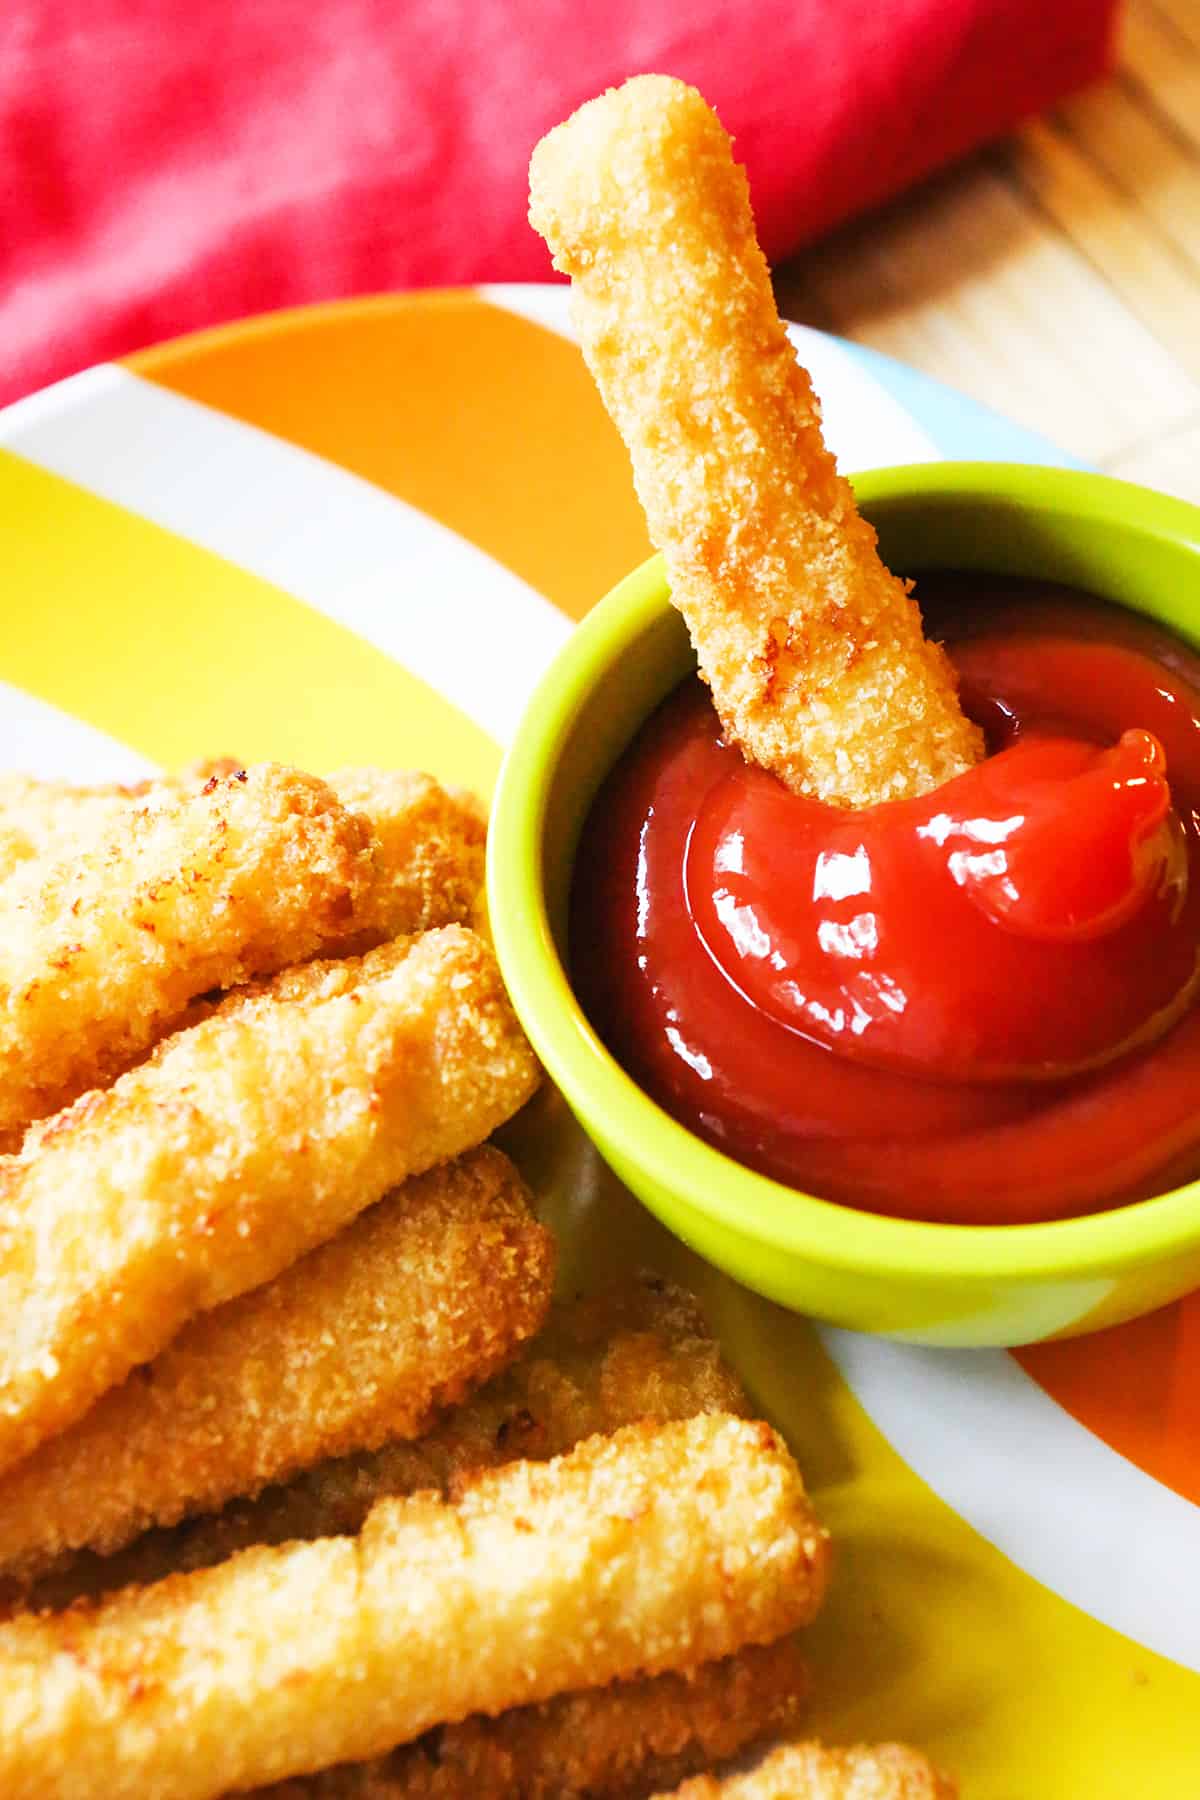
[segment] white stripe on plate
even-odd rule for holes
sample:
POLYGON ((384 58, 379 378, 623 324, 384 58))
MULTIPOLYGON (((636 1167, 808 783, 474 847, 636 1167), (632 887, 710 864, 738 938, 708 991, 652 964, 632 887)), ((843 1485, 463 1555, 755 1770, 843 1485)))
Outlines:
POLYGON ((570 287, 564 284, 538 283, 488 283, 477 286, 476 293, 487 303, 527 319, 573 342, 578 340, 570 318, 570 287))
POLYGON ((95 783, 135 781, 156 773, 156 765, 98 729, 9 683, 0 682, 0 768, 48 779, 95 783))
POLYGON ((821 1338, 855 1395, 910 1468, 950 1506, 1022 1570, 1072 1604, 1136 1642, 1189 1668, 1200 1670, 1200 1510, 1104 1444, 1048 1396, 1009 1355, 996 1351, 954 1351, 903 1346, 827 1327, 821 1338))
MULTIPOLYGON (((571 623, 547 600, 491 557, 430 517, 340 467, 271 435, 108 364, 70 379, 0 414, 0 442, 28 460, 208 549, 277 585, 375 644, 469 715, 503 745, 512 736, 529 692, 569 633, 571 623)), ((463 480, 486 479, 486 472, 463 471, 463 480)))
MULTIPOLYGON (((839 341, 807 327, 791 324, 786 327, 802 363, 808 369, 822 404, 825 435, 845 471, 935 460, 941 455, 936 442, 839 341)), ((483 299, 575 342, 576 335, 569 319, 569 289, 550 285, 488 284, 477 289, 483 299)))

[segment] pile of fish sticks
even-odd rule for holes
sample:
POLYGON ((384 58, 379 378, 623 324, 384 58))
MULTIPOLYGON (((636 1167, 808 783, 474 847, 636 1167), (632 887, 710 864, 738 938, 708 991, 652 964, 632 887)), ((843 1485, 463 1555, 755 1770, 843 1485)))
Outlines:
MULTIPOLYGON (((476 803, 422 776, 350 770, 324 780, 287 768, 214 762, 136 788, 86 789, 5 777, 0 793, 0 1381, 0 1792, 9 1800, 199 1800, 234 1792, 389 1800, 651 1794, 795 1725, 808 1685, 797 1637, 824 1597, 829 1550, 791 1456, 749 1405, 691 1298, 648 1276, 602 1297, 553 1301, 555 1247, 516 1168, 488 1138, 532 1096, 540 1080, 481 927, 485 821, 476 803)), ((901 1749, 831 1752, 809 1745, 787 1750, 807 1786, 777 1763, 684 1794, 932 1796, 948 1793, 923 1759, 901 1749)))

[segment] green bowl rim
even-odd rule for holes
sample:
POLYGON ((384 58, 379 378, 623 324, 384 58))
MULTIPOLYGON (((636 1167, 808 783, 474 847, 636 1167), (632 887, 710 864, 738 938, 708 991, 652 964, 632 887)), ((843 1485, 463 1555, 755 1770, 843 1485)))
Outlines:
MULTIPOLYGON (((1150 1262, 1200 1236, 1200 1180, 1144 1201, 1076 1219, 1005 1226, 960 1225, 894 1219, 819 1198, 757 1174, 694 1135, 647 1096, 608 1052, 577 1003, 553 939, 538 871, 550 778, 561 746, 597 677, 625 643, 648 628, 664 608, 665 573, 657 555, 630 573, 586 614, 537 686, 502 765, 494 797, 486 865, 492 930, 503 974, 528 1035, 552 1078, 582 1114, 620 1120, 621 1138, 637 1140, 631 1153, 658 1186, 685 1194, 688 1205, 721 1226, 785 1252, 851 1271, 990 1283, 1007 1277, 1086 1276, 1150 1262)), ((868 515, 873 504, 910 496, 928 501, 962 496, 1088 520, 1108 520, 1115 509, 1130 528, 1200 551, 1200 507, 1092 472, 993 462, 944 462, 868 470, 851 478, 868 515)))

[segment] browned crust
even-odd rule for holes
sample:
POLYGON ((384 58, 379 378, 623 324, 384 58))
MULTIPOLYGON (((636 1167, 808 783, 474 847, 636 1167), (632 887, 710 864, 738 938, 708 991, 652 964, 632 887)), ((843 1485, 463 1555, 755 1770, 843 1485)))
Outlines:
POLYGON ((102 1085, 144 1053, 197 994, 236 984, 307 958, 344 936, 372 882, 373 856, 369 823, 343 807, 327 784, 295 770, 265 765, 228 776, 214 776, 194 792, 163 791, 124 811, 109 829, 65 860, 24 862, 0 886, 0 1132, 9 1142, 29 1121, 55 1112, 88 1088, 102 1085))
POLYGON ((173 1529, 151 1531, 114 1556, 76 1555, 38 1582, 28 1596, 10 1582, 6 1604, 58 1609, 80 1596, 94 1598, 128 1585, 150 1583, 176 1572, 210 1567, 255 1544, 274 1544, 358 1532, 377 1500, 429 1490, 451 1495, 472 1475, 520 1458, 544 1460, 562 1454, 590 1435, 611 1432, 639 1420, 680 1420, 702 1412, 748 1413, 749 1402, 691 1294, 650 1274, 643 1274, 604 1295, 555 1303, 547 1324, 516 1361, 464 1403, 446 1414, 419 1440, 389 1442, 376 1451, 326 1460, 251 1500, 235 1500, 217 1514, 185 1521, 173 1529))
POLYGON ((452 1505, 428 1496, 378 1503, 359 1536, 247 1551, 219 1567, 125 1592, 96 1608, 17 1618, 0 1627, 0 1790, 11 1800, 140 1800, 197 1800, 384 1752, 441 1724, 546 1700, 581 1687, 693 1667, 778 1638, 811 1620, 824 1595, 828 1548, 789 1452, 769 1427, 718 1414, 679 1423, 631 1426, 546 1464, 518 1463, 476 1478, 452 1505))
POLYGON ((0 954, 0 992, 7 1024, 0 1032, 0 1150, 17 1148, 23 1127, 131 1067, 160 1037, 190 1022, 193 997, 244 983, 320 953, 337 959, 359 954, 394 938, 454 923, 482 925, 487 818, 478 799, 419 772, 352 768, 324 780, 268 765, 247 770, 225 757, 134 785, 92 788, 0 776, 0 878, 0 926, 6 923, 6 954, 0 954))
POLYGON ((540 1073, 511 1008, 492 952, 475 933, 453 926, 376 952, 355 966, 347 990, 288 1004, 266 993, 228 1017, 215 1017, 167 1041, 149 1061, 30 1131, 21 1155, 0 1161, 0 1311, 7 1328, 0 1350, 0 1470, 75 1422, 104 1391, 160 1352, 187 1320, 268 1280, 344 1226, 393 1185, 479 1143, 534 1092, 540 1073))
POLYGON ((684 1673, 672 1673, 568 1694, 534 1706, 517 1708, 491 1719, 478 1716, 444 1727, 373 1762, 343 1765, 258 1791, 259 1800, 484 1800, 505 1795, 525 1800, 629 1800, 656 1787, 677 1782, 708 1763, 733 1756, 752 1743, 795 1725, 807 1691, 807 1673, 796 1638, 786 1637, 770 1645, 744 1649, 733 1656, 684 1673))
POLYGON ((159 1357, 102 1397, 80 1421, 0 1478, 0 1567, 24 1579, 81 1545, 113 1551, 145 1529, 259 1490, 321 1460, 421 1435, 436 1408, 453 1404, 506 1363, 541 1324, 550 1302, 554 1268, 553 1239, 531 1214, 529 1192, 507 1157, 486 1146, 406 1183, 272 1281, 192 1321, 159 1357))
POLYGON ((343 805, 369 819, 375 838, 374 873, 367 891, 356 908, 354 933, 329 954, 356 954, 388 939, 453 923, 482 925, 487 826, 483 803, 465 790, 446 788, 424 772, 351 768, 334 772, 326 778, 343 805))

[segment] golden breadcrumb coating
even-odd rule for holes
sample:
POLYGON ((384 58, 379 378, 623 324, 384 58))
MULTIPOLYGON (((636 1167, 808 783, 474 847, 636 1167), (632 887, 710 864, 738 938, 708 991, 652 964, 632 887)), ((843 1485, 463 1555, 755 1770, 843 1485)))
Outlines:
POLYGON ((22 864, 41 855, 52 861, 70 858, 78 850, 81 823, 84 833, 101 834, 123 818, 142 784, 94 790, 7 772, 0 774, 0 880, 22 864))
POLYGON ((807 1691, 807 1673, 796 1638, 785 1637, 770 1645, 753 1647, 685 1673, 672 1673, 576 1692, 489 1718, 476 1715, 460 1724, 440 1727, 413 1743, 372 1762, 347 1764, 256 1791, 259 1800, 484 1800, 505 1795, 520 1800, 621 1800, 682 1779, 691 1771, 734 1755, 752 1743, 794 1725, 807 1691))
POLYGON ((755 1770, 721 1779, 708 1774, 685 1782, 670 1794, 658 1794, 654 1800, 956 1800, 957 1788, 920 1753, 902 1745, 858 1746, 846 1749, 828 1748, 812 1742, 781 1746, 766 1757, 755 1770))
POLYGON ((539 1076, 487 944, 464 928, 453 926, 374 952, 358 966, 358 984, 332 997, 288 1002, 264 994, 229 1017, 215 1017, 166 1041, 146 1063, 29 1131, 20 1156, 0 1159, 0 1470, 74 1423, 103 1392, 153 1356, 195 1315, 260 1285, 328 1238, 399 1181, 473 1147, 531 1096, 539 1076))
POLYGON ((125 1592, 96 1608, 17 1618, 0 1627, 0 1790, 8 1800, 194 1800, 380 1754, 441 1724, 541 1701, 579 1687, 691 1667, 776 1638, 811 1620, 825 1591, 827 1548, 792 1458, 769 1426, 710 1414, 682 1423, 632 1426, 547 1464, 521 1462, 479 1477, 453 1505, 429 1496, 378 1503, 359 1536, 246 1551, 219 1567, 125 1592))
POLYGON ((209 1567, 252 1545, 347 1534, 360 1529, 376 1500, 430 1490, 452 1495, 466 1477, 517 1459, 544 1460, 562 1454, 587 1437, 642 1420, 680 1420, 702 1412, 749 1413, 749 1401, 691 1295, 645 1272, 615 1291, 589 1299, 554 1303, 547 1325, 515 1362, 467 1401, 446 1414, 419 1440, 389 1442, 376 1451, 326 1460, 251 1500, 230 1502, 219 1514, 189 1520, 172 1529, 150 1531, 116 1555, 101 1557, 87 1552, 68 1558, 25 1593, 17 1583, 0 1583, 0 1615, 20 1605, 57 1609, 80 1597, 94 1598, 127 1585, 153 1582, 178 1571, 209 1567))
POLYGON ((110 1552, 153 1524, 172 1524, 190 1511, 213 1508, 326 1458, 421 1434, 434 1408, 453 1404, 506 1363, 541 1324, 550 1302, 554 1270, 553 1239, 531 1215, 528 1190, 506 1156, 487 1146, 409 1181, 272 1281, 193 1320, 153 1362, 136 1369, 71 1427, 0 1478, 0 1567, 25 1577, 82 1544, 110 1552))
MULTIPOLYGON (((420 939, 422 934, 400 936, 357 957, 316 958, 281 970, 272 976, 241 985, 229 991, 195 999, 176 1021, 175 1033, 215 1018, 231 1023, 253 1019, 265 1011, 276 1014, 282 1005, 310 1005, 347 995, 391 975, 420 939)), ((157 1060, 174 1040, 170 1034, 156 1046, 148 1060, 157 1060)))
POLYGON ((367 892, 356 905, 354 935, 335 952, 342 955, 364 950, 389 938, 453 923, 479 925, 482 919, 487 827, 483 804, 466 790, 444 788, 430 776, 420 772, 354 768, 334 772, 325 778, 344 806, 369 818, 375 836, 374 873, 367 892))
POLYGON ((242 765, 230 758, 214 758, 192 764, 179 771, 131 783, 84 786, 36 778, 12 772, 0 772, 0 880, 22 861, 39 856, 52 862, 76 856, 84 840, 102 836, 133 807, 157 790, 169 791, 179 795, 196 792, 209 778, 234 775, 242 765))
POLYGON ((746 179, 719 121, 696 90, 668 77, 644 74, 584 105, 536 146, 530 167, 530 218, 573 283, 573 314, 586 360, 632 458, 637 490, 727 737, 796 791, 857 806, 924 792, 967 768, 982 755, 982 738, 958 707, 955 678, 944 652, 924 639, 918 607, 878 558, 875 538, 821 437, 819 405, 777 315, 766 264, 756 241, 746 179))
MULTIPOLYGON (((371 872, 364 892, 356 898, 352 931, 327 951, 340 956, 359 953, 388 939, 452 923, 479 924, 482 913, 487 816, 481 802, 466 790, 446 789, 426 773, 349 767, 324 778, 345 809, 364 815, 372 827, 371 872)), ((0 773, 0 880, 22 859, 37 856, 48 862, 70 859, 128 821, 129 815, 156 796, 195 794, 211 779, 236 776, 243 765, 231 758, 213 758, 173 773, 132 784, 85 787, 0 773)))
POLYGON ((197 994, 247 980, 312 955, 345 934, 374 876, 368 821, 344 808, 327 785, 298 771, 264 765, 229 777, 214 776, 195 792, 157 791, 67 861, 23 863, 0 886, 0 1130, 10 1141, 30 1121, 56 1111, 86 1089, 102 1084, 143 1054, 197 994))

